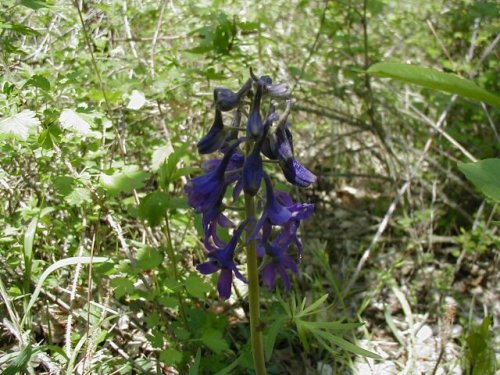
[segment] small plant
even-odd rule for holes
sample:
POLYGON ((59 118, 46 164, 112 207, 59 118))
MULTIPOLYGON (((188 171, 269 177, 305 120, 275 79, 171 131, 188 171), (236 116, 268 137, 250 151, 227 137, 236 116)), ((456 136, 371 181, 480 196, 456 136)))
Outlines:
POLYGON ((270 177, 264 168, 265 163, 279 164, 287 181, 298 187, 306 187, 314 183, 316 177, 294 158, 292 135, 288 118, 292 104, 287 84, 274 84, 269 76, 256 77, 251 70, 251 76, 237 93, 222 87, 214 89, 215 117, 213 125, 197 145, 200 155, 221 151, 224 158, 207 161, 203 166, 205 174, 189 181, 185 188, 189 205, 202 215, 202 224, 208 260, 196 267, 203 274, 219 273, 217 288, 221 299, 228 299, 231 294, 233 276, 248 284, 251 339, 254 367, 257 374, 266 374, 259 306, 259 282, 271 289, 276 287, 278 275, 282 280, 285 292, 291 289, 290 274, 298 274, 297 261, 301 260, 302 246, 297 233, 301 221, 313 215, 313 204, 294 202, 288 193, 274 188, 270 177), (246 247, 247 276, 242 275, 236 263, 237 255, 242 247, 246 247), (224 212, 232 209, 245 212, 238 227, 224 212), (228 228, 236 227, 230 240, 226 243, 219 237, 218 227, 228 228), (234 111, 233 125, 229 127, 224 125, 222 112, 234 111), (283 114, 279 115, 276 109, 277 103, 284 101, 286 105, 283 114), (241 125, 246 106, 250 106, 245 127, 241 125), (232 187, 232 198, 234 206, 224 203, 232 199, 225 194, 232 187), (244 246, 238 247, 243 231, 247 233, 244 246), (244 195, 244 208, 237 206, 242 191, 244 195), (264 101, 269 103, 265 117, 261 114, 264 101), (265 189, 264 194, 258 195, 263 181, 265 189), (257 208, 261 208, 260 217, 257 221, 257 208))

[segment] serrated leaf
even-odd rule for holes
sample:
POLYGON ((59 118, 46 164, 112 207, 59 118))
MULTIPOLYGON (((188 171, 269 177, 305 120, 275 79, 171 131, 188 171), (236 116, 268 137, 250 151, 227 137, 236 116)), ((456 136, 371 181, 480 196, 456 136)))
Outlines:
POLYGON ((73 187, 75 183, 75 179, 69 176, 58 176, 53 179, 54 186, 58 194, 65 196, 69 195, 73 190, 73 187))
POLYGON ((472 163, 459 163, 458 166, 459 170, 486 196, 495 202, 500 202, 500 159, 496 158, 486 159, 472 163))
POLYGON ((163 255, 156 249, 150 247, 146 247, 138 250, 137 255, 137 267, 141 270, 149 270, 154 268, 158 266, 162 263, 163 259, 163 255))
POLYGON ((401 81, 416 84, 426 88, 443 91, 453 94, 457 94, 466 97, 484 102, 496 106, 500 106, 500 97, 478 86, 472 81, 460 77, 452 74, 440 72, 433 69, 407 64, 399 63, 378 63, 371 66, 366 72, 379 77, 392 78, 401 81))
POLYGON ((80 187, 78 187, 72 190, 65 198, 65 200, 69 205, 78 207, 85 203, 90 203, 92 200, 90 191, 86 188, 80 187))
POLYGON ((143 219, 147 220, 150 226, 154 227, 160 224, 166 213, 169 206, 169 195, 166 193, 161 191, 157 191, 149 194, 141 200, 139 208, 139 216, 143 219))
POLYGON ((152 158, 152 169, 153 171, 157 171, 173 151, 173 150, 172 146, 168 145, 163 146, 159 147, 153 151, 152 158))
POLYGON ((28 79, 24 85, 24 87, 31 86, 39 88, 45 91, 49 91, 50 87, 50 83, 44 76, 40 75, 34 75, 29 79, 28 79))
POLYGON ((33 111, 29 110, 23 110, 23 111, 12 116, 0 120, 0 138, 16 138, 20 140, 27 140, 28 136, 36 131, 36 129, 40 126, 40 122, 33 111))
POLYGON ((126 278, 115 278, 110 281, 110 283, 111 287, 115 288, 115 294, 116 298, 120 298, 126 294, 130 294, 131 293, 135 290, 134 285, 134 284, 130 279, 126 278))
POLYGON ((169 349, 161 351, 159 358, 161 362, 165 363, 166 365, 171 366, 180 363, 182 360, 182 354, 180 351, 173 349, 169 349))
POLYGON ((200 340, 210 349, 216 353, 219 354, 229 349, 229 346, 227 342, 223 337, 221 332, 217 330, 213 329, 209 329, 205 331, 200 340))
POLYGON ((102 187, 111 194, 114 195, 122 192, 129 193, 133 191, 133 189, 138 189, 144 187, 144 180, 148 177, 148 173, 144 171, 140 170, 138 166, 132 166, 125 166, 121 171, 118 171, 110 175, 102 173, 100 177, 100 182, 102 187))
POLYGON ((91 125, 87 119, 84 119, 82 114, 77 113, 70 109, 66 109, 62 111, 59 120, 62 127, 72 133, 80 136, 98 137, 101 135, 97 132, 91 130, 91 125))
POLYGON ((127 105, 127 109, 137 110, 141 108, 145 105, 146 101, 145 95, 141 92, 136 90, 133 90, 130 96, 130 97, 129 101, 127 105))
POLYGON ((204 280, 195 274, 191 274, 186 281, 186 289, 189 294, 196 298, 203 299, 208 292, 212 289, 211 286, 204 282, 204 280))

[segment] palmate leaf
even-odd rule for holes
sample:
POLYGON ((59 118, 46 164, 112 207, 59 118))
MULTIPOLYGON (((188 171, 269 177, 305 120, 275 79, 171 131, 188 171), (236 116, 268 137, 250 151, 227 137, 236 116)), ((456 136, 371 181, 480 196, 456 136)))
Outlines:
POLYGON ((377 354, 369 351, 358 346, 344 339, 329 332, 321 330, 314 330, 313 333, 317 340, 328 350, 332 352, 334 351, 331 345, 333 344, 345 350, 353 353, 357 355, 363 356, 379 360, 384 359, 377 354))
POLYGON ((500 202, 500 159, 496 158, 491 158, 472 163, 459 163, 458 167, 463 174, 486 196, 495 202, 500 202))
POLYGON ((367 73, 378 77, 391 78, 401 81, 416 84, 426 88, 448 92, 484 102, 496 106, 500 106, 500 97, 478 86, 472 81, 457 76, 452 74, 440 72, 433 69, 408 64, 398 63, 378 63, 371 66, 367 71, 367 73))

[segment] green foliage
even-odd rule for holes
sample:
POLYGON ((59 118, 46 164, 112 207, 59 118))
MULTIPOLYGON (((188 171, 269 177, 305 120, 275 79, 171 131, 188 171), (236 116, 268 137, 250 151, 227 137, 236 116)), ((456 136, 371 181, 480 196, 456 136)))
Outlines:
MULTIPOLYGON (((245 297, 227 303, 215 299, 214 278, 200 277, 194 268, 206 255, 200 239, 201 224, 187 207, 183 191, 186 180, 199 173, 204 160, 195 153, 195 144, 210 126, 212 89, 217 86, 238 87, 251 66, 257 74, 268 74, 292 85, 297 102, 293 117, 296 151, 321 178, 315 189, 290 192, 316 204, 317 217, 303 229, 304 257, 294 294, 283 302, 275 293, 261 290, 264 343, 269 375, 284 374, 292 368, 303 374, 320 362, 336 373, 352 372, 356 355, 374 356, 353 343, 368 336, 369 327, 347 321, 373 322, 389 342, 392 330, 380 322, 393 320, 392 334, 400 328, 398 312, 391 311, 379 282, 388 278, 411 286, 412 306, 434 322, 435 293, 453 293, 457 281, 469 286, 466 272, 454 267, 463 250, 463 265, 485 269, 498 246, 498 234, 491 226, 498 214, 488 201, 476 218, 477 198, 456 172, 455 162, 464 156, 438 135, 426 156, 420 151, 433 132, 418 118, 438 119, 447 98, 437 92, 408 86, 403 96, 381 80, 371 80, 371 93, 362 73, 375 60, 413 61, 457 74, 447 74, 413 65, 371 65, 370 73, 452 93, 497 105, 499 59, 485 55, 498 30, 498 6, 492 2, 450 1, 444 13, 440 2, 394 4, 387 1, 368 1, 364 21, 362 2, 261 1, 254 3, 141 2, 34 0, 4 0, 0 6, 0 262, 0 313, 4 330, 0 336, 0 373, 46 373, 45 357, 62 373, 150 373, 176 371, 182 374, 252 374, 245 297), (346 292, 345 285, 390 204, 398 183, 421 156, 426 157, 382 236, 361 273, 362 281, 346 292), (367 195, 346 208, 334 193, 342 186, 351 186, 367 195), (372 133, 372 120, 385 131, 394 159, 386 154, 372 133), (476 35, 472 60, 465 61, 471 35, 476 35), (427 21, 434 25, 440 41, 432 37, 427 21), (474 83, 462 79, 475 67, 474 83), (385 317, 374 305, 383 302, 385 317), (368 41, 364 41, 363 26, 368 25, 368 41), (82 23, 75 3, 81 4, 82 23)), ((449 112, 445 131, 482 162, 458 166, 491 201, 498 199, 496 165, 492 158, 498 156, 498 109, 463 101, 449 112)), ((481 372, 493 340, 479 328, 472 332, 467 355, 470 371, 481 372)), ((486 277, 476 288, 493 288, 486 277)), ((222 230, 219 237, 228 241, 228 231, 222 230)), ((466 289, 459 298, 471 298, 466 289)))
POLYGON ((380 77, 392 78, 401 81, 416 84, 430 89, 439 90, 485 102, 495 106, 500 107, 500 97, 489 92, 481 88, 471 81, 462 78, 452 74, 440 72, 432 69, 407 64, 395 63, 378 63, 371 66, 367 71, 370 74, 380 77))
POLYGON ((490 329, 492 322, 492 317, 486 316, 478 327, 472 327, 465 340, 466 344, 466 348, 465 367, 467 375, 491 375, 496 373, 496 363, 494 337, 490 329))
POLYGON ((458 167, 463 174, 488 198, 495 202, 500 203, 500 159, 496 158, 497 159, 487 159, 472 163, 462 163, 458 164, 458 167))
POLYGON ((349 342, 341 337, 338 333, 348 331, 362 326, 362 323, 349 323, 322 321, 321 320, 311 321, 310 318, 319 314, 324 309, 329 309, 325 304, 329 294, 325 294, 306 307, 306 298, 304 298, 300 304, 295 297, 291 298, 291 302, 289 306, 283 303, 283 307, 297 329, 297 334, 306 352, 311 350, 309 339, 311 335, 324 348, 333 354, 337 353, 335 346, 358 355, 380 360, 382 358, 378 355, 349 342))

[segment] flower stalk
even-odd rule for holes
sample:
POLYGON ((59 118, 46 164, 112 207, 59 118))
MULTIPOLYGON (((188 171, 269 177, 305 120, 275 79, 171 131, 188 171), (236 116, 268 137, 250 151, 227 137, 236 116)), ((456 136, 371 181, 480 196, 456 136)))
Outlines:
POLYGON ((249 194, 244 194, 246 219, 250 221, 248 228, 247 245, 247 263, 248 285, 249 312, 251 345, 255 371, 256 375, 266 375, 265 359, 262 340, 262 323, 260 319, 260 294, 257 253, 256 246, 256 240, 251 238, 250 234, 253 233, 255 224, 255 204, 254 197, 249 194))
POLYGON ((226 301, 231 295, 234 277, 248 284, 250 337, 255 373, 259 375, 266 375, 266 369, 262 330, 264 325, 260 315, 260 283, 271 290, 275 288, 279 277, 287 293, 291 287, 290 275, 299 275, 298 265, 303 249, 297 233, 301 221, 311 216, 313 212, 313 205, 294 202, 287 192, 274 189, 270 176, 265 172, 264 163, 274 163, 281 168, 285 177, 291 184, 303 188, 311 185, 317 177, 295 159, 293 149, 293 141, 288 118, 292 102, 286 84, 274 84, 269 76, 256 77, 251 71, 251 77, 237 93, 229 89, 219 87, 214 90, 215 120, 208 132, 197 145, 200 155, 219 151, 223 154, 222 158, 209 160, 202 164, 205 174, 189 180, 185 187, 189 205, 202 215, 203 244, 207 252, 207 260, 195 267, 204 275, 218 273, 217 289, 221 299, 226 301), (236 215, 226 216, 223 211, 239 206, 228 204, 229 198, 225 193, 232 190, 232 201, 236 202, 243 192, 245 209, 241 211, 239 226, 232 222, 236 215), (247 269, 246 276, 238 268, 239 253, 243 247, 236 246, 245 230, 246 234, 245 242, 247 269), (224 126, 222 112, 235 110, 232 127, 224 126), (233 229, 232 236, 228 243, 218 235, 220 228, 233 229), (283 116, 279 116, 277 109, 286 100, 283 116), (246 128, 241 127, 242 114, 248 118, 246 128), (265 194, 258 194, 264 180, 265 194), (267 103, 268 107, 265 117, 261 110, 267 103), (245 136, 238 135, 241 130, 246 130, 245 136), (274 121, 279 123, 273 127, 274 121))

